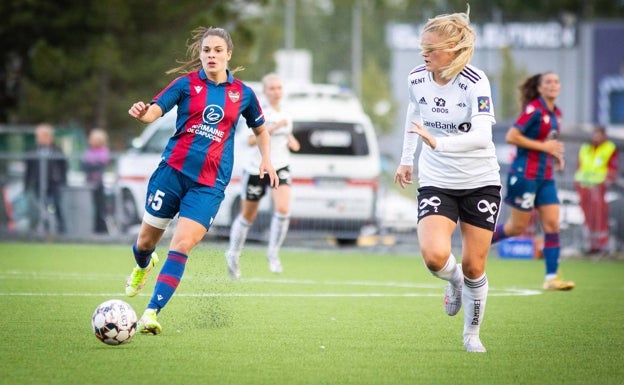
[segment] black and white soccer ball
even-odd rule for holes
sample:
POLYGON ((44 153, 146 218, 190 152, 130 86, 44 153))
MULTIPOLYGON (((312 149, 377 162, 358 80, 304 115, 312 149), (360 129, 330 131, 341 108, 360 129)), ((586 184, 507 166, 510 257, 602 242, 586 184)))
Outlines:
POLYGON ((100 304, 93 313, 92 318, 92 326, 95 336, 101 341, 109 345, 118 345, 128 343, 136 333, 137 325, 137 315, 131 306, 127 303, 121 300, 115 299, 111 299, 100 304))

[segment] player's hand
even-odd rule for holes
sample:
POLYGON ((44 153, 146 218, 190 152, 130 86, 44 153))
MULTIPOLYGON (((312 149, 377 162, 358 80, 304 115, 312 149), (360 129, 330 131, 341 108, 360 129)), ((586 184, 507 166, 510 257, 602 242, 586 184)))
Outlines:
POLYGON ((550 139, 543 142, 544 147, 544 151, 554 157, 555 165, 556 170, 563 170, 565 165, 564 152, 564 145, 561 141, 554 139, 550 139))
POLYGON ((403 190, 407 185, 413 183, 412 179, 413 167, 405 165, 399 165, 395 174, 394 179, 394 183, 398 183, 403 190))
POLYGON ((427 131, 420 123, 412 121, 413 128, 409 130, 406 131, 410 133, 415 133, 419 135, 422 139, 424 143, 428 145, 433 149, 435 149, 436 145, 437 145, 436 138, 427 131))
POLYGON ((149 108, 150 107, 140 100, 132 105, 128 112, 130 116, 131 116, 136 119, 140 119, 148 110, 149 108))
POLYGON ((555 161, 555 170, 560 171, 564 170, 565 164, 565 160, 563 156, 563 155, 559 156, 556 156, 554 157, 555 161))
POLYGON ((263 179, 268 176, 269 180, 269 184, 271 188, 277 189, 279 185, 279 179, 275 170, 269 162, 262 161, 260 166, 259 175, 260 179, 263 179))

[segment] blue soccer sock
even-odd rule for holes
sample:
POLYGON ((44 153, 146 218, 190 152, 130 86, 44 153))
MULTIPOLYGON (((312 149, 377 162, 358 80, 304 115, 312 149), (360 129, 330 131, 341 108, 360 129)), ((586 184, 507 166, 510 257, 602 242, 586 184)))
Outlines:
POLYGON ((504 233, 504 224, 498 224, 495 229, 492 239, 491 243, 494 244, 500 241, 509 237, 509 236, 504 233))
POLYGON ((179 284, 185 269, 185 266, 188 258, 185 254, 170 250, 166 260, 158 276, 154 291, 148 307, 150 309, 156 309, 158 313, 167 303, 170 300, 179 284))
POLYGON ((149 249, 151 250, 142 251, 138 250, 136 240, 132 247, 133 254, 136 262, 139 267, 142 268, 146 268, 149 264, 151 258, 151 254, 154 252, 155 248, 149 249))
POLYGON ((560 237, 559 233, 546 233, 544 236, 544 245, 543 252, 546 268, 546 275, 548 280, 555 278, 557 274, 559 264, 560 250, 560 237))

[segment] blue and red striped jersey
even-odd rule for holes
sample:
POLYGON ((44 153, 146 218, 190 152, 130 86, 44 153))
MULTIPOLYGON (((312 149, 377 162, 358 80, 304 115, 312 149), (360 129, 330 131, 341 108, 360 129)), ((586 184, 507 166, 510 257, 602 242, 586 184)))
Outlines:
MULTIPOLYGON (((539 97, 526 105, 523 111, 516 121, 514 127, 520 130, 524 136, 531 139, 541 141, 558 137, 560 132, 561 112, 559 108, 555 106, 554 110, 549 110, 543 98, 539 97)), ((511 165, 511 170, 515 170, 518 175, 522 175, 526 179, 553 179, 553 165, 554 159, 551 155, 541 151, 530 150, 525 148, 518 147, 516 156, 511 165)))
POLYGON ((200 184, 225 189, 231 178, 234 160, 234 138, 237 125, 241 115, 245 118, 249 127, 254 128, 264 124, 264 117, 259 101, 251 88, 235 77, 228 70, 228 78, 225 83, 217 84, 207 79, 204 69, 178 77, 153 98, 152 102, 160 106, 164 114, 177 105, 176 131, 169 140, 161 158, 169 165, 200 184))

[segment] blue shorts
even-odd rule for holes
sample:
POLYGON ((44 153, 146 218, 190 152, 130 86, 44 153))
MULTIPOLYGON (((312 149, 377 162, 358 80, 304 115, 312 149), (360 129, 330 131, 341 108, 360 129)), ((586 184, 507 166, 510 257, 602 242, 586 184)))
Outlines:
POLYGON ((507 178, 507 192, 504 202, 518 210, 529 211, 536 207, 552 204, 559 204, 560 202, 558 198, 556 185, 553 179, 546 180, 542 179, 537 180, 524 178, 516 175, 514 173, 510 173, 507 178))
POLYGON ((176 215, 193 220, 201 224, 208 230, 215 217, 224 198, 224 192, 216 188, 197 183, 165 163, 161 162, 150 178, 147 189, 147 195, 145 207, 146 212, 156 217, 172 219, 176 215))

